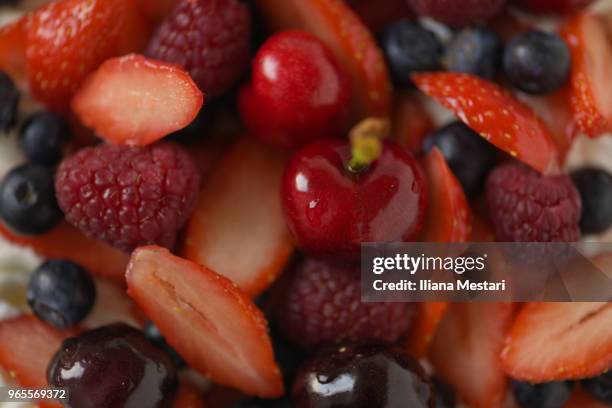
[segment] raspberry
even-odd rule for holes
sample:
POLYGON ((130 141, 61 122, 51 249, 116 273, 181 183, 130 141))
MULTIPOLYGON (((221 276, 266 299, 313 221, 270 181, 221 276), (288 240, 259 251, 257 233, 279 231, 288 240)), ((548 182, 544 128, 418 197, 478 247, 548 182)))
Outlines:
POLYGON ((196 204, 199 184, 199 174, 189 154, 177 145, 165 142, 144 148, 138 147, 130 148, 103 144, 93 147, 84 148, 62 162, 57 171, 55 185, 58 202, 68 221, 86 234, 105 241, 122 250, 129 251, 140 245, 155 244, 171 248, 175 245, 177 231, 183 226, 196 204))
POLYGON ((407 303, 362 303, 359 271, 352 267, 344 267, 328 264, 318 260, 306 259, 299 264, 286 287, 279 303, 278 324, 287 337, 303 348, 308 349, 342 343, 346 341, 355 343, 376 342, 393 343, 410 328, 414 311, 413 306, 407 303))
POLYGON ((542 175, 523 165, 516 163, 507 163, 493 170, 488 178, 486 195, 491 219, 495 228, 496 236, 499 241, 517 242, 549 242, 553 241, 568 242, 578 241, 580 234, 579 223, 581 211, 581 202, 580 197, 569 176, 565 175, 551 176, 542 175))
POLYGON ((504 0, 408 0, 414 11, 419 15, 428 16, 450 26, 457 28, 484 21, 493 17, 501 11, 506 1, 504 0))
POLYGON ((178 64, 185 68, 209 99, 223 94, 235 83, 248 64, 251 35, 251 22, 248 8, 237 0, 181 0, 175 7, 171 14, 163 21, 153 36, 147 48, 147 54, 154 58, 178 64))

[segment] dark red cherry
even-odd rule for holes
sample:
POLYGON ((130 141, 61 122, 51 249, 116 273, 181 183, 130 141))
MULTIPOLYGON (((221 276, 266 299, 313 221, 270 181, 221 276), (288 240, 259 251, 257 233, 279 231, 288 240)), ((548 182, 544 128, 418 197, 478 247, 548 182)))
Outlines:
POLYGON ((241 116, 251 133, 270 143, 284 147, 296 147, 313 140, 338 135, 346 130, 350 104, 350 92, 348 76, 344 72, 329 49, 316 37, 304 31, 292 30, 282 32, 269 38, 258 51, 253 61, 251 83, 242 89, 239 99, 239 108, 241 116))
POLYGON ((416 408, 433 408, 435 400, 431 384, 418 362, 401 351, 377 346, 348 346, 322 352, 303 365, 299 371, 293 386, 292 393, 294 408, 393 408, 397 407, 416 408))
POLYGON ((149 407, 153 408, 166 407, 172 400, 177 384, 176 368, 168 355, 149 342, 139 330, 119 323, 84 332, 79 336, 67 339, 52 359, 48 369, 48 380, 51 387, 68 387, 69 405, 73 408, 136 408, 149 407))
POLYGON ((288 226, 301 248, 315 256, 330 257, 335 256, 354 257, 358 256, 361 242, 394 242, 415 240, 423 227, 427 198, 426 182, 421 168, 411 154, 393 143, 385 143, 377 160, 360 172, 352 172, 347 169, 347 164, 351 158, 351 147, 347 141, 329 139, 312 143, 295 153, 287 164, 282 187, 282 200, 288 226))

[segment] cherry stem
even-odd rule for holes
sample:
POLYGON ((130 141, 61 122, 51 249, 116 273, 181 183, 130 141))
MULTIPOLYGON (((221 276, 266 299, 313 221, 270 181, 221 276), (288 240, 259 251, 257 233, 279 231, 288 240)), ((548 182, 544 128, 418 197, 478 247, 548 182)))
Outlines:
POLYGON ((389 120, 380 118, 367 118, 358 124, 350 131, 351 153, 351 158, 346 166, 348 171, 352 173, 360 173, 372 163, 379 158, 382 152, 382 140, 388 136, 389 130, 389 120))

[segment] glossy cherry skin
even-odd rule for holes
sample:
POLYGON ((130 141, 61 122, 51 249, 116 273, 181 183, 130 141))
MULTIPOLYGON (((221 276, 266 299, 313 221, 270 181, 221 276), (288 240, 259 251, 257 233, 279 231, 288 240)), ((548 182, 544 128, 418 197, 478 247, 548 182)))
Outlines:
POLYGON ((176 369, 170 357, 147 340, 141 331, 121 323, 117 323, 85 332, 76 337, 65 340, 62 346, 52 359, 48 369, 48 382, 53 387, 67 387, 69 391, 69 405, 74 408, 139 408, 143 407, 160 408, 170 406, 177 384, 177 376, 176 369))
POLYGON ((417 238, 423 226, 427 201, 427 187, 423 171, 411 154, 393 143, 385 143, 380 157, 367 168, 356 174, 347 170, 346 166, 350 158, 350 147, 348 141, 330 139, 313 142, 295 153, 286 166, 282 186, 282 202, 288 226, 300 247, 311 255, 326 258, 358 258, 361 242, 393 242, 410 241, 417 238))
POLYGON ((416 408, 433 408, 435 400, 432 386, 418 362, 400 350, 388 349, 377 346, 346 346, 320 353, 303 365, 298 372, 292 390, 292 396, 295 408, 393 408, 397 407, 416 408))
POLYGON ((251 83, 241 90, 238 103, 241 116, 251 133, 272 144, 290 148, 302 145, 307 142, 319 138, 342 134, 346 129, 349 111, 349 80, 332 54, 322 42, 311 34, 296 30, 279 33, 269 38, 260 49, 253 60, 251 83))

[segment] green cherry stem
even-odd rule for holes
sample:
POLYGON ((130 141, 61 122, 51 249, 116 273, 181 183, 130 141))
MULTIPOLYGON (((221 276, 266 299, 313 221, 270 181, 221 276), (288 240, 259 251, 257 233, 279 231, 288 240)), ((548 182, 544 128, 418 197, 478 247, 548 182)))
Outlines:
POLYGON ((389 130, 389 120, 380 118, 368 118, 356 125, 350 132, 351 153, 351 157, 346 166, 348 171, 355 174, 362 172, 381 156, 383 144, 382 140, 387 137, 389 130))

